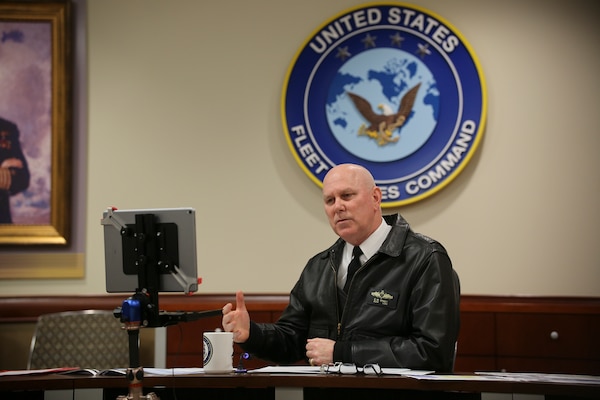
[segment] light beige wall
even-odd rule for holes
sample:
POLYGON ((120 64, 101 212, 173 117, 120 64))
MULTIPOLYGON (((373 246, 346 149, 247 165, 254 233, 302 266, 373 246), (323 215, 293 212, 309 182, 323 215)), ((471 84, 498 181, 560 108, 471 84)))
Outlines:
MULTIPOLYGON (((306 38, 329 18, 361 2, 312 0, 292 1, 105 0, 88 2, 89 122, 87 160, 86 277, 82 280, 1 281, 1 294, 104 293, 103 239, 99 219, 105 207, 133 208, 194 206, 197 210, 199 270, 204 280, 201 292, 288 292, 309 257, 335 240, 323 215, 319 189, 299 168, 286 145, 280 119, 280 96, 287 67, 306 38)), ((489 106, 487 127, 482 144, 465 170, 447 188, 430 198, 399 210, 416 229, 441 241, 449 251, 462 282, 463 294, 600 295, 600 259, 596 250, 600 220, 598 197, 600 190, 600 138, 598 123, 600 54, 597 3, 593 1, 545 1, 417 0, 413 2, 442 16, 461 32, 477 53, 487 80, 489 106)))

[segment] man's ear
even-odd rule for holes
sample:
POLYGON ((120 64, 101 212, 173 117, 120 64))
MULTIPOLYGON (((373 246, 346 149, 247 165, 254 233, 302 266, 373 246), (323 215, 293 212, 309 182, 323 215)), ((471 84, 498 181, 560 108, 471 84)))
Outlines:
POLYGON ((376 186, 373 189, 373 198, 376 203, 379 206, 381 204, 382 198, 382 193, 380 188, 376 186))

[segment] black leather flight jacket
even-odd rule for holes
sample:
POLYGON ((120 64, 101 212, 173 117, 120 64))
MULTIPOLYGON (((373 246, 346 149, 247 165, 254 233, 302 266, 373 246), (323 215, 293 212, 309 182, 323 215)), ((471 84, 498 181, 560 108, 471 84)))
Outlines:
POLYGON ((281 364, 293 363, 306 358, 305 347, 308 338, 320 337, 335 340, 334 361, 354 363, 359 366, 370 363, 377 363, 381 366, 431 370, 442 372, 452 372, 460 321, 459 307, 460 297, 459 281, 445 249, 440 243, 412 231, 400 214, 383 217, 393 227, 378 252, 356 272, 347 295, 337 287, 337 271, 344 244, 340 238, 333 246, 310 259, 290 294, 289 304, 275 324, 251 323, 249 340, 241 346, 255 356, 281 364))

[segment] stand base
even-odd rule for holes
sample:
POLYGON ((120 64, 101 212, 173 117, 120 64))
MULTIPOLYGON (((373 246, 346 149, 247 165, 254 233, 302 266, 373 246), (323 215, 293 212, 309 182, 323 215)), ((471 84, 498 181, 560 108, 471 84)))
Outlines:
POLYGON ((127 396, 121 395, 117 397, 117 400, 159 400, 159 398, 156 394, 152 392, 146 395, 143 395, 143 375, 144 377, 143 367, 139 367, 135 368, 128 368, 126 376, 129 381, 129 393, 127 396))

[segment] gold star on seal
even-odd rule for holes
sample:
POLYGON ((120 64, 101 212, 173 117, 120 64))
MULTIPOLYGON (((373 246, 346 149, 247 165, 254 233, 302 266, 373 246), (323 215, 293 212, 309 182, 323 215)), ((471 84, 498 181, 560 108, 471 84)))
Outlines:
POLYGON ((426 55, 430 55, 431 53, 431 51, 429 49, 429 45, 427 44, 418 44, 418 48, 417 53, 421 58, 422 60, 426 55))
POLYGON ((365 48, 376 47, 375 40, 378 37, 374 36, 371 36, 368 32, 367 35, 361 41, 364 43, 365 47, 365 48))
POLYGON ((398 32, 393 35, 390 36, 391 42, 392 45, 395 46, 401 47, 402 46, 402 42, 406 39, 403 37, 402 37, 398 32))
POLYGON ((343 62, 344 61, 351 56, 350 52, 348 51, 348 47, 347 46, 338 48, 336 56, 336 58, 340 58, 343 62))

